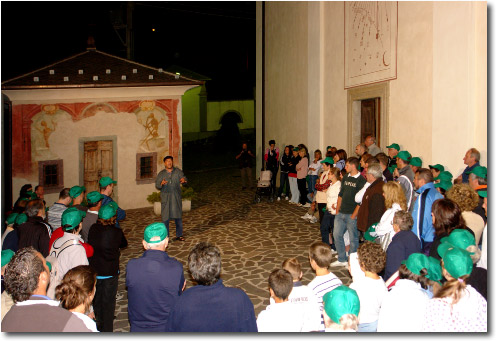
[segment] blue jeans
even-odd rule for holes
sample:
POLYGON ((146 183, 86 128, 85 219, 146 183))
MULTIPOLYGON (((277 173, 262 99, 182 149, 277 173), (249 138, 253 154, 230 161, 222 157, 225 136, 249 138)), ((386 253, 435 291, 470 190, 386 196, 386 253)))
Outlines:
POLYGON ((280 186, 278 192, 278 197, 281 197, 284 187, 285 187, 285 195, 288 196, 289 196, 290 188, 289 184, 288 173, 286 172, 282 172, 281 170, 280 177, 280 186))
POLYGON ((337 252, 338 252, 338 260, 341 262, 346 262, 347 260, 345 247, 344 240, 344 235, 347 229, 350 239, 350 248, 349 253, 357 252, 358 246, 358 236, 357 223, 356 218, 351 220, 351 214, 338 213, 335 218, 334 233, 333 237, 337 252))
POLYGON ((329 211, 325 211, 320 227, 321 236, 322 242, 328 244, 330 246, 331 242, 329 238, 329 233, 333 232, 334 227, 335 215, 332 215, 329 211))
POLYGON ((307 178, 308 189, 308 193, 307 198, 309 203, 311 203, 313 200, 315 196, 316 192, 315 188, 316 182, 318 178, 318 175, 308 175, 307 178), (312 192, 314 196, 312 198, 310 195, 312 192))
MULTIPOLYGON (((175 222, 176 228, 176 237, 179 237, 183 235, 183 229, 182 218, 173 218, 175 222)), ((170 219, 166 221, 164 221, 164 223, 167 229, 169 238, 170 239, 171 235, 170 237, 169 223, 170 219)))
POLYGON ((376 320, 376 321, 368 323, 362 323, 358 325, 358 329, 357 332, 376 332, 377 330, 378 320, 376 320))

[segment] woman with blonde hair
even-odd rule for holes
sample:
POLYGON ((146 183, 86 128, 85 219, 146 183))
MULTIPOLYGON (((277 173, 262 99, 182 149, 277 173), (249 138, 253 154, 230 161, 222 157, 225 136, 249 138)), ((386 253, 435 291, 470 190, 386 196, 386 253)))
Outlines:
POLYGON ((479 196, 476 191, 466 184, 455 184, 447 191, 445 197, 455 202, 460 208, 462 212, 461 214, 467 227, 474 233, 476 245, 478 246, 484 229, 485 223, 482 217, 472 211, 479 205, 479 196))
POLYGON ((87 315, 90 311, 91 304, 95 295, 96 287, 96 272, 87 265, 81 265, 71 269, 66 273, 61 282, 56 288, 55 293, 56 299, 60 301, 60 305, 61 307, 70 311, 84 322, 87 328, 88 328, 94 332, 98 332, 95 322, 89 317, 87 315))
POLYGON ((395 233, 393 226, 393 220, 395 213, 402 210, 407 212, 407 206, 405 194, 400 184, 394 181, 392 182, 388 182, 383 185, 383 194, 385 201, 385 211, 375 229, 375 235, 371 232, 371 236, 376 236, 380 238, 381 245, 382 245, 385 252, 395 233))

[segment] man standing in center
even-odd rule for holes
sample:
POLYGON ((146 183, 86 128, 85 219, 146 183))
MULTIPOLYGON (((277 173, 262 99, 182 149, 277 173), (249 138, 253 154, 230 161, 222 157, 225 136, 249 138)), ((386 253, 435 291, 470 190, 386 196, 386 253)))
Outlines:
POLYGON ((331 263, 331 267, 340 266, 348 266, 344 240, 344 235, 347 230, 350 238, 350 248, 349 253, 357 252, 358 245, 357 215, 360 206, 355 203, 355 196, 362 188, 365 184, 365 179, 358 170, 358 159, 355 157, 351 157, 346 160, 345 168, 348 173, 343 179, 338 198, 336 212, 334 232, 335 243, 338 254, 338 260, 331 263))
POLYGON ((128 262, 126 274, 126 285, 128 289, 128 308, 131 332, 166 332, 170 311, 185 288, 185 281, 182 264, 173 258, 169 257, 166 251, 169 239, 167 229, 163 223, 155 222, 146 227, 144 233, 143 246, 146 250, 140 258, 132 259, 128 262))
POLYGON ((185 241, 183 235, 182 212, 181 185, 188 182, 182 170, 176 167, 173 167, 173 156, 167 156, 163 159, 165 168, 158 174, 156 180, 156 188, 161 191, 161 212, 162 220, 167 228, 168 234, 170 236, 169 221, 170 219, 174 219, 176 227, 176 235, 175 240, 185 241))

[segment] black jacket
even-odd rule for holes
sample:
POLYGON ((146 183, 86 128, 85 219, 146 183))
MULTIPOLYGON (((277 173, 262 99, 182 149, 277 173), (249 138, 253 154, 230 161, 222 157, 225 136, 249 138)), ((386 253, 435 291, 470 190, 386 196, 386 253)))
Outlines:
POLYGON ((123 230, 112 225, 105 226, 97 223, 90 227, 88 235, 88 243, 94 248, 94 252, 93 256, 89 258, 89 265, 96 271, 98 276, 116 276, 119 271, 119 264, 120 248, 125 248, 128 244, 127 240, 124 235, 123 230))
POLYGON ((24 247, 31 246, 38 251, 44 256, 42 257, 47 257, 49 253, 49 246, 50 236, 48 232, 50 225, 44 223, 42 218, 38 216, 33 217, 28 217, 28 220, 24 223, 18 226, 17 230, 18 240, 18 250, 24 247))
POLYGON ((291 159, 291 155, 289 155, 283 154, 280 161, 281 168, 281 172, 283 172, 288 173, 290 169, 289 163, 291 159))

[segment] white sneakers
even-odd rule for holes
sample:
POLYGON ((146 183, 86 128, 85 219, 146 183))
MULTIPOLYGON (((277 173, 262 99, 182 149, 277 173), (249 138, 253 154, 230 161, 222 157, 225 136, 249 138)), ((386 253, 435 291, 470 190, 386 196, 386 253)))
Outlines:
POLYGON ((289 197, 287 196, 286 195, 285 200, 289 200, 289 197))
POLYGON ((309 220, 310 224, 311 222, 312 224, 317 222, 318 220, 315 216, 311 216, 311 218, 309 220))
POLYGON ((301 216, 301 219, 308 220, 312 218, 312 216, 307 213, 303 216, 301 216))
POLYGON ((341 262, 338 260, 335 261, 330 264, 331 267, 343 267, 348 266, 348 262, 341 262))
POLYGON ((278 196, 277 201, 281 201, 281 198, 279 197, 278 196))
POLYGON ((305 203, 307 204, 303 205, 303 207, 307 208, 311 207, 311 204, 309 203, 305 203))

